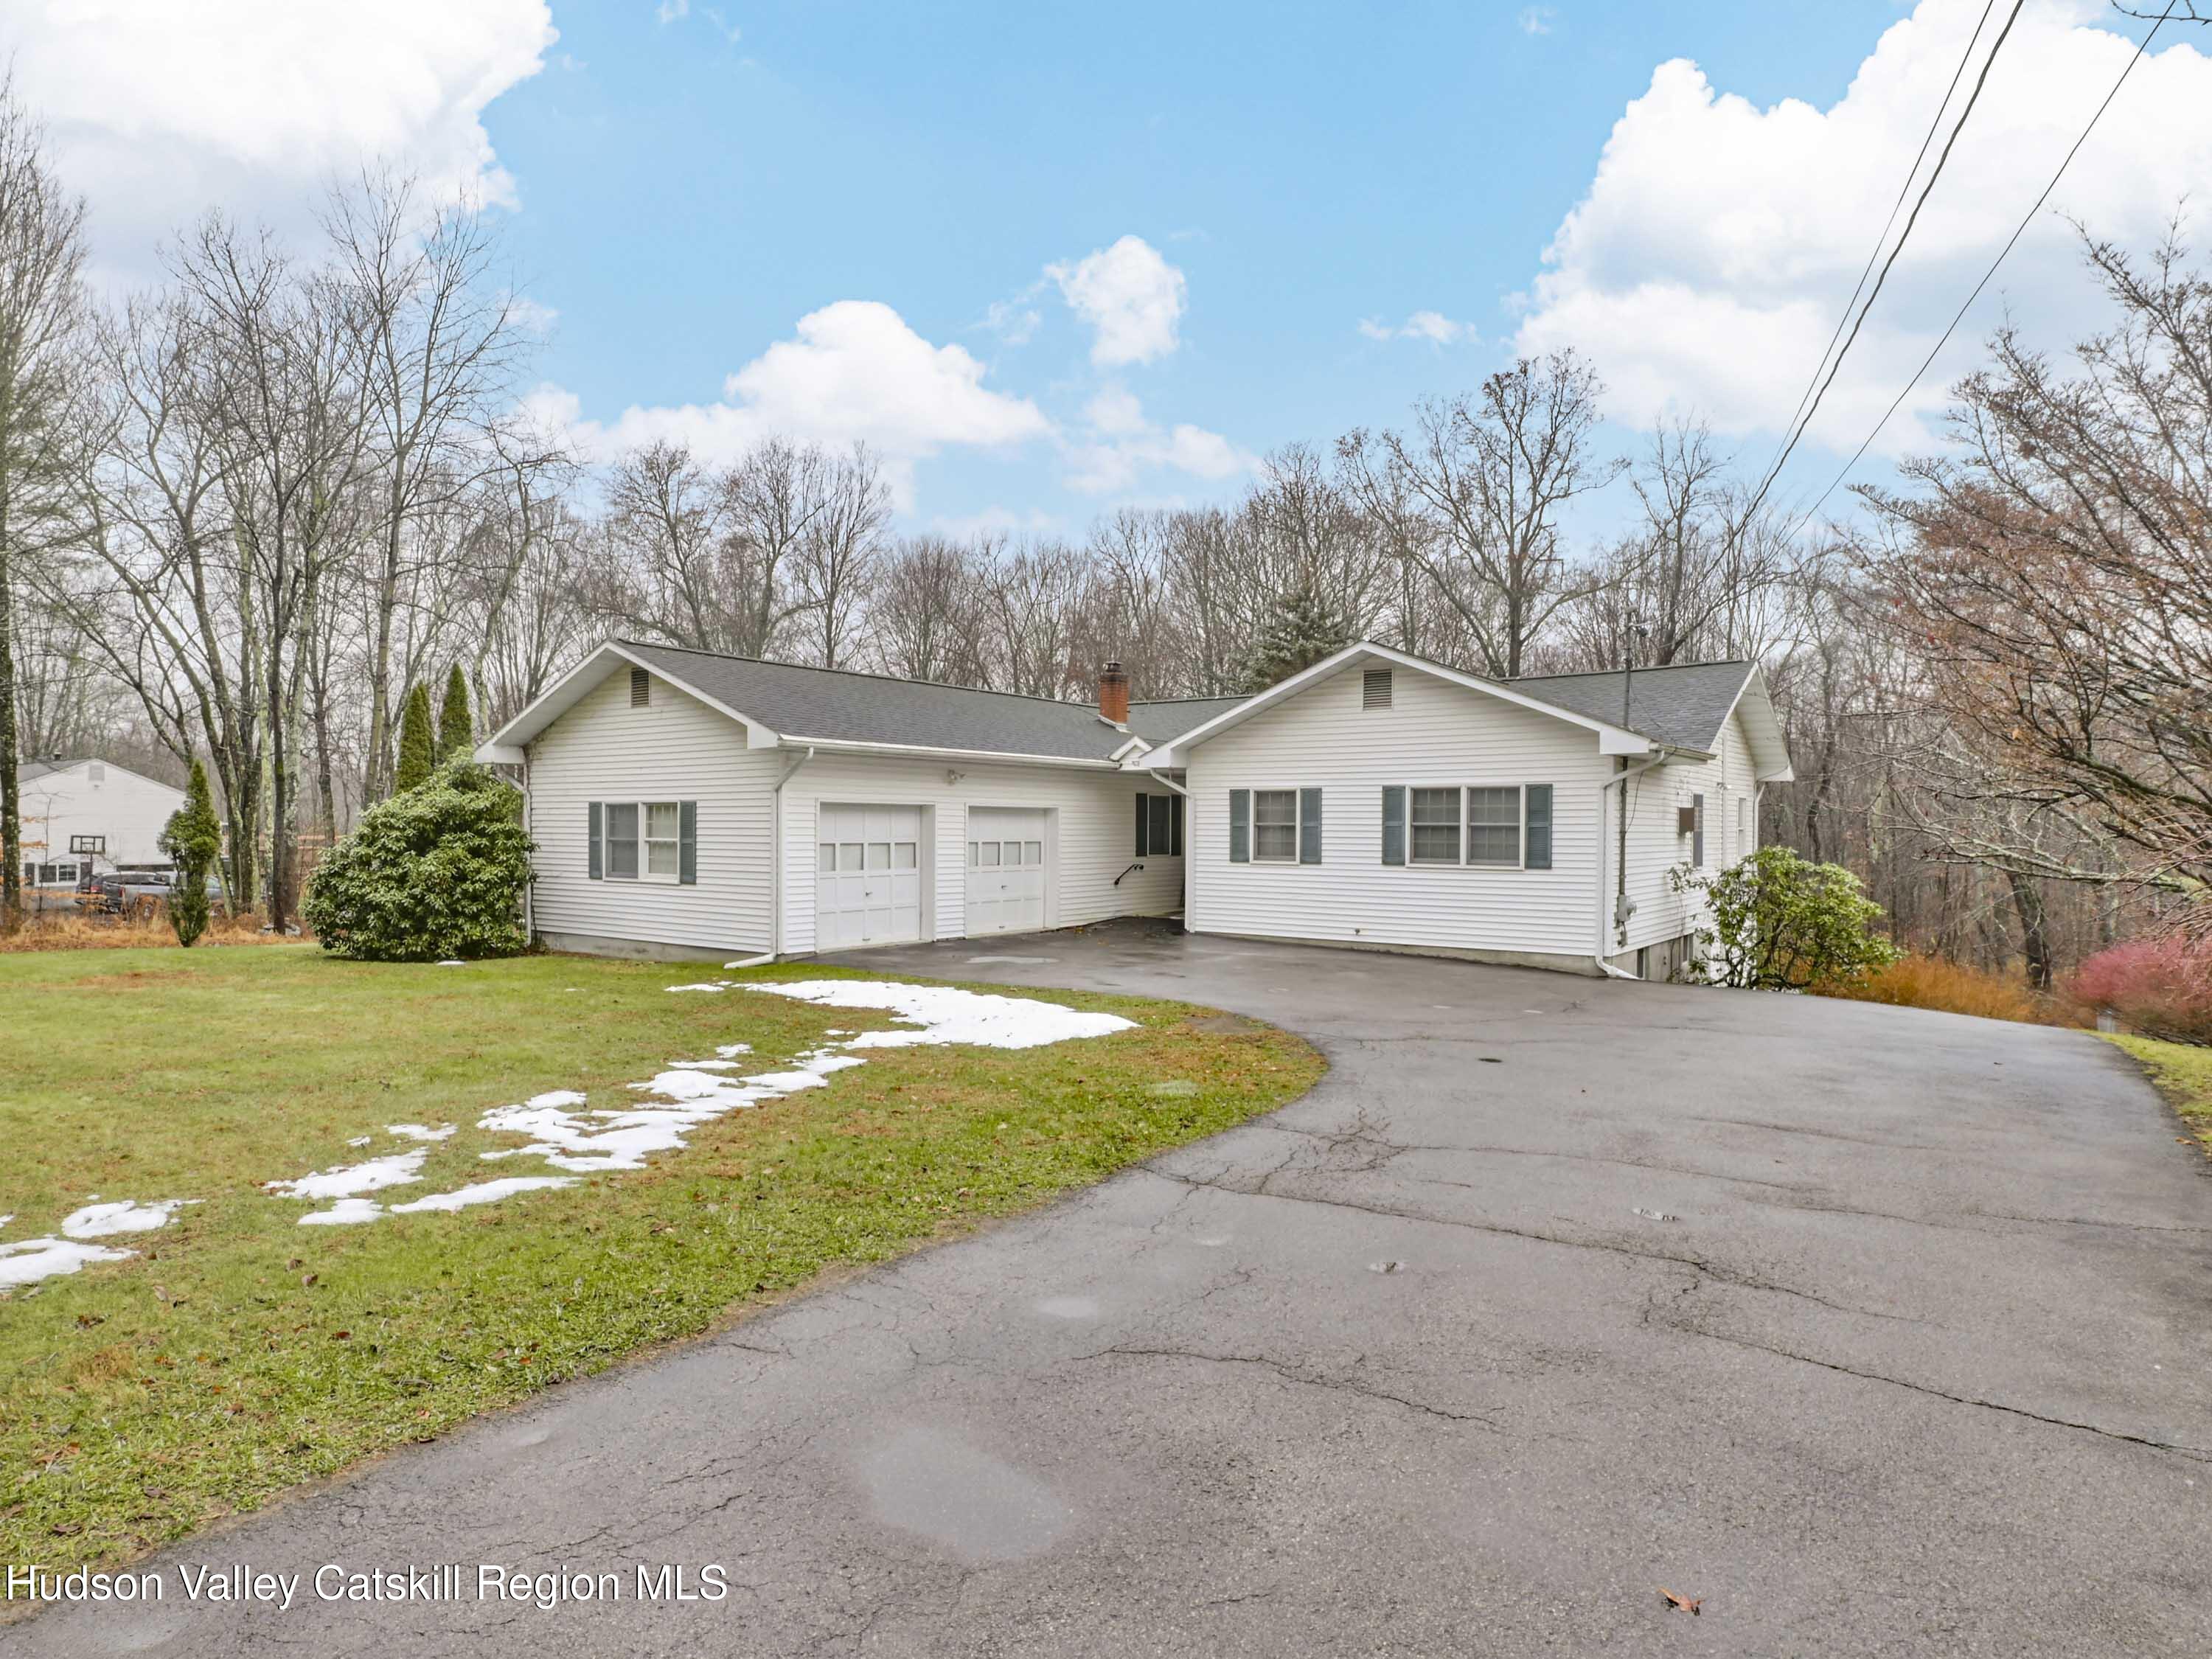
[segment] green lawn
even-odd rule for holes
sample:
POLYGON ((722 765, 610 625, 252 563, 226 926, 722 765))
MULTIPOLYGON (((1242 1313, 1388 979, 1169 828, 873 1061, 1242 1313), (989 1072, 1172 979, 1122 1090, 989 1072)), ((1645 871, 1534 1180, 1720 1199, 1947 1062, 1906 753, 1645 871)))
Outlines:
POLYGON ((2212 1155, 2212 1048, 2132 1036, 2112 1035, 2108 1039, 2137 1059, 2208 1153, 2212 1155))
MULTIPOLYGON (((1293 1098, 1320 1075, 1319 1056, 1284 1032, 1195 1028, 1188 1006, 1077 994, 1027 994, 1139 1020, 1139 1030, 1024 1050, 934 1046, 877 1051, 826 1085, 714 1121, 647 1167, 457 1212, 392 1215, 360 1227, 298 1225, 313 1204, 264 1194, 260 1184, 404 1149, 386 1124, 460 1125, 430 1150, 421 1183, 375 1194, 392 1202, 499 1176, 554 1174, 534 1157, 483 1163, 478 1152, 516 1142, 476 1128, 481 1112, 558 1087, 590 1091, 592 1107, 636 1099, 621 1085, 742 1040, 764 1072, 836 1030, 891 1027, 890 1016, 749 994, 670 994, 708 970, 553 957, 452 968, 348 964, 307 947, 0 956, 0 1243, 46 1234, 94 1194, 105 1200, 200 1199, 161 1230, 98 1241, 138 1254, 0 1295, 0 1559, 64 1565, 123 1558, 354 1462, 780 1296, 831 1267, 879 1261, 981 1219, 1016 1211, 1293 1098)), ((752 979, 837 977, 805 964, 726 976, 752 979)))

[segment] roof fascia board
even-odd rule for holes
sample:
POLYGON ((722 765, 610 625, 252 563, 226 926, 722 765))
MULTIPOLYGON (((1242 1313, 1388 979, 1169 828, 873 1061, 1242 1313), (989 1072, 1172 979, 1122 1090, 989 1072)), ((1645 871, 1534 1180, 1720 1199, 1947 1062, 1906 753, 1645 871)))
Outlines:
POLYGON ((1413 670, 1596 732, 1602 755, 1644 755, 1659 747, 1644 735, 1545 702, 1499 684, 1456 671, 1370 641, 1353 644, 1176 738, 1169 748, 1183 752, 1301 691, 1347 664, 1361 659, 1376 659, 1413 670))
POLYGON ((1779 769, 1764 772, 1758 770, 1756 751, 1754 755, 1754 781, 1762 783, 1794 781, 1793 762, 1788 753, 1786 740, 1764 679, 1763 667, 1755 662, 1749 665, 1747 674, 1722 721, 1720 729, 1724 732, 1729 719, 1736 714, 1747 692, 1756 681, 1765 707, 1765 720, 1773 738, 1773 747, 1781 753, 1782 763, 1779 769))
POLYGON ((927 759, 939 758, 980 763, 1023 764, 1097 770, 1119 770, 1118 763, 1110 759, 1047 756, 1015 751, 981 750, 846 739, 830 739, 793 735, 781 738, 779 747, 790 748, 811 747, 826 753, 878 754, 927 759))

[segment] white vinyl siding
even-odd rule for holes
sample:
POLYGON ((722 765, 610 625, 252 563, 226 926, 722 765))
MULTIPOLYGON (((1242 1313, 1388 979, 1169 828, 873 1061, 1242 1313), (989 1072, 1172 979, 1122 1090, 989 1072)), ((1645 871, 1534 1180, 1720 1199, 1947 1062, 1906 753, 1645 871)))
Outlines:
POLYGON ((611 675, 543 732, 529 750, 529 828, 536 844, 532 926, 541 933, 755 953, 769 948, 769 791, 788 757, 774 750, 747 750, 743 727, 663 679, 654 681, 647 704, 635 707, 628 673, 611 675), (590 879, 588 873, 588 806, 605 802, 611 821, 623 804, 641 813, 635 856, 648 869, 653 857, 650 807, 680 800, 696 801, 696 883, 679 885, 674 878, 590 879))
POLYGON ((1388 714, 1366 708, 1364 672, 1350 668, 1190 750, 1187 782, 1193 798, 1186 837, 1192 870, 1188 921, 1193 931, 1431 948, 1528 953, 1589 960, 1595 942, 1597 793, 1611 770, 1589 729, 1404 668, 1395 672, 1388 714), (1229 862, 1229 792, 1254 790, 1255 822, 1259 794, 1288 784, 1321 789, 1328 852, 1319 870, 1259 861, 1229 862), (1466 791, 1509 781, 1517 795, 1528 784, 1552 785, 1552 868, 1468 866, 1466 791), (1407 863, 1382 864, 1382 790, 1407 788, 1407 863))
POLYGON ((1680 761, 1646 772, 1628 784, 1628 894, 1638 908, 1628 926, 1626 942, 1612 949, 1632 951, 1677 938, 1704 925, 1705 917, 1693 894, 1677 892, 1669 879, 1669 871, 1683 867, 1692 875, 1712 876, 1753 850, 1753 837, 1735 834, 1740 819, 1736 802, 1754 798, 1757 788, 1749 745, 1740 716, 1732 715, 1723 728, 1712 761, 1680 761), (1703 869, 1692 868, 1693 836, 1679 830, 1679 810, 1694 807, 1700 794, 1705 802, 1705 855, 1703 869))

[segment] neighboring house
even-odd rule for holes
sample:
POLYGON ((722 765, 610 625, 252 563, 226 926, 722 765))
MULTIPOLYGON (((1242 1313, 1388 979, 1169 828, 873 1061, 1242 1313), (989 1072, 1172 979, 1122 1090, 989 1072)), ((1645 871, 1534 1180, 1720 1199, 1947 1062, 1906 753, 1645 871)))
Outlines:
POLYGON ((66 760, 22 762, 18 771, 24 884, 27 887, 74 886, 85 874, 131 866, 167 866, 170 861, 159 847, 160 834, 185 799, 183 792, 105 761, 90 758, 66 760))
POLYGON ((1356 645, 1257 696, 1132 704, 1117 666, 1102 677, 1098 707, 615 641, 600 648, 477 750, 480 760, 520 767, 537 853, 532 929, 555 948, 661 957, 781 954, 1072 926, 1123 915, 1183 915, 1193 931, 1442 952, 1588 971, 1670 972, 1697 917, 1667 878, 1675 866, 1717 866, 1751 849, 1759 787, 1790 775, 1778 724, 1757 668, 1741 663, 1638 672, 1624 717, 1619 673, 1493 683, 1374 644, 1356 645), (1677 807, 1691 807, 1704 828, 1680 827, 1677 807))

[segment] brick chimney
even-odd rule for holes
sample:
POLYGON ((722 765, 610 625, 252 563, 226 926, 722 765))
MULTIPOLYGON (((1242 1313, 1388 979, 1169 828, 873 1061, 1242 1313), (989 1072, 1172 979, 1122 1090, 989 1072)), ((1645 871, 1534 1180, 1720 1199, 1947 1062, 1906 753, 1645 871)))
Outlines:
POLYGON ((1129 713, 1129 685, 1127 678, 1119 661, 1108 661, 1099 677, 1098 686, 1098 708, 1100 715, 1108 721, 1124 726, 1127 723, 1129 713))

